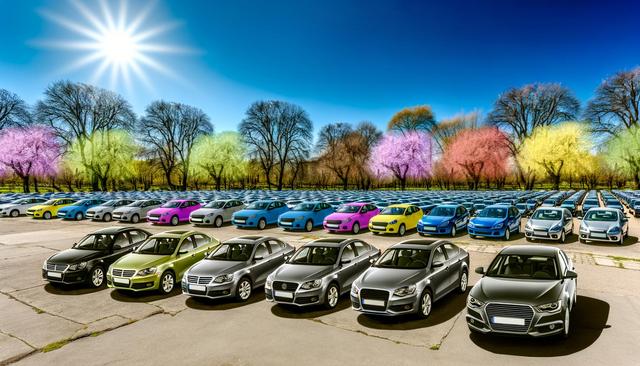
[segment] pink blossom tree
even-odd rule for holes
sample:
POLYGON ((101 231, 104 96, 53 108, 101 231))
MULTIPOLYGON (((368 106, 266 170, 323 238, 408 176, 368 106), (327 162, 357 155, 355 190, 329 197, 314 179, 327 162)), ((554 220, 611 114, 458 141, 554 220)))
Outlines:
POLYGON ((478 189, 480 180, 484 179, 498 182, 504 179, 509 172, 509 159, 510 153, 507 136, 501 131, 494 127, 485 127, 481 128, 464 130, 457 134, 446 148, 440 163, 448 168, 456 179, 466 179, 471 189, 478 189))
POLYGON ((399 181, 402 190, 406 189, 406 183, 408 178, 421 178, 429 176, 432 171, 432 138, 428 133, 412 131, 401 134, 388 133, 373 147, 368 165, 369 169, 374 176, 380 179, 394 178, 399 181))
POLYGON ((32 126, 24 128, 9 128, 0 132, 0 175, 14 174, 23 180, 23 192, 29 192, 29 181, 31 177, 44 177, 51 176, 57 173, 58 165, 61 153, 61 147, 51 129, 41 126, 32 126))

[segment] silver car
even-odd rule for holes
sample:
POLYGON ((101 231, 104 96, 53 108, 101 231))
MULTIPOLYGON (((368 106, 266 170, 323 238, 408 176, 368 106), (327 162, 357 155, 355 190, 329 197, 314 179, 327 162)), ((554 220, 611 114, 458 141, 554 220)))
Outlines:
POLYGON ((548 240, 556 240, 564 243, 567 237, 573 234, 573 218, 571 213, 567 208, 551 207, 542 207, 535 210, 525 225, 525 236, 528 241, 537 239, 548 240))
POLYGON ((446 240, 417 240, 404 241, 394 245, 385 251, 378 260, 353 283, 350 294, 353 309, 364 313, 386 315, 416 314, 425 319, 431 314, 433 302, 438 300, 454 290, 465 293, 467 288, 469 268, 469 253, 446 240))
POLYGON ((218 248, 188 270, 182 280, 182 290, 184 294, 197 297, 216 298, 234 297, 241 301, 246 301, 250 298, 253 289, 264 285, 268 275, 285 262, 285 258, 295 251, 294 247, 273 237, 253 236, 244 236, 223 242, 218 248))
POLYGON ((195 210, 190 214, 189 221, 195 225, 212 225, 216 227, 221 227, 226 222, 230 222, 234 213, 245 208, 245 206, 241 200, 216 200, 208 203, 199 209, 195 210))
POLYGON ((26 211, 31 207, 45 202, 47 199, 39 198, 22 198, 9 203, 3 204, 0 205, 0 217, 17 217, 21 215, 26 215, 26 211))
POLYGON ((628 219, 623 212, 615 208, 591 208, 584 216, 579 230, 580 232, 579 236, 581 244, 587 241, 595 241, 617 243, 622 245, 626 236, 628 235, 628 219))
POLYGON ((89 209, 86 213, 86 218, 96 221, 100 220, 107 222, 111 221, 113 216, 113 212, 118 208, 128 205, 134 202, 133 200, 125 199, 116 199, 114 200, 110 200, 98 206, 89 209))
POLYGON ((349 292, 353 281, 371 266, 371 259, 378 259, 380 251, 369 244, 357 239, 319 239, 302 246, 289 260, 268 277, 265 285, 266 299, 277 303, 303 306, 321 304, 330 309, 335 308, 338 303, 340 295, 349 292))
POLYGON ((120 207, 114 210, 112 214, 113 219, 122 222, 130 222, 135 224, 139 222, 141 218, 145 218, 150 210, 160 207, 164 203, 159 200, 137 200, 125 206, 120 207))

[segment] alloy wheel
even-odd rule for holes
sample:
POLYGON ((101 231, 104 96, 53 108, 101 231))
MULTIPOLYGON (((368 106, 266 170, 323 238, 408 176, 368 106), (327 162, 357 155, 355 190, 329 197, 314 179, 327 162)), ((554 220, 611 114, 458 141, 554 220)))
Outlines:
POLYGON ((52 214, 51 213, 47 211, 47 213, 46 211, 43 215, 43 218, 46 220, 48 220, 52 218, 52 214))
POLYGON ((248 300, 251 295, 252 291, 251 284, 249 280, 245 279, 240 282, 240 283, 238 287, 238 298, 243 301, 244 301, 248 300))
POLYGON ((451 237, 455 237, 456 235, 456 228, 454 224, 452 227, 451 233, 451 237))
POLYGON ((399 236, 404 236, 406 232, 406 229, 404 224, 401 224, 399 228, 399 236))
POLYGON ((135 224, 136 223, 138 223, 140 219, 139 220, 139 216, 138 214, 134 214, 131 219, 131 222, 135 224))
POLYGON ((179 220, 177 216, 173 216, 171 219, 171 225, 173 226, 177 226, 179 222, 179 220))
POLYGON ((353 234, 358 234, 360 230, 360 226, 358 222, 357 222, 353 224, 352 229, 353 234))
POLYGON ((463 272, 460 278, 459 289, 460 292, 462 293, 466 292, 467 287, 468 283, 468 276, 466 272, 463 272))
POLYGON ((504 238, 507 242, 510 238, 510 233, 508 225, 507 228, 505 230, 504 238))
POLYGON ((103 286, 102 285, 104 281, 104 272, 102 268, 101 267, 97 267, 95 268, 94 268, 91 274, 91 279, 93 286, 97 288, 101 286, 103 286))
POLYGON ((259 220, 258 224, 258 228, 261 230, 265 229, 266 225, 266 220, 263 218, 259 220))
POLYGON ((105 215, 104 213, 103 220, 105 222, 110 222, 112 218, 110 213, 106 213, 105 215))
POLYGON ((427 291, 425 291, 422 298, 421 305, 421 315, 426 318, 430 315, 432 308, 432 303, 431 294, 427 291))
POLYGON ((12 212, 11 210, 10 216, 15 218, 16 217, 20 216, 19 215, 19 211, 17 210, 13 210, 12 212))
POLYGON ((83 216, 83 214, 79 212, 78 212, 75 217, 76 221, 78 221, 82 220, 83 216))
POLYGON ((565 243, 566 237, 564 231, 561 234, 560 241, 563 243, 565 243))
POLYGON ((564 338, 568 338, 570 329, 570 312, 568 306, 566 310, 565 309, 564 325, 564 329, 563 334, 564 338))
POLYGON ((333 309, 337 305, 339 297, 339 294, 338 289, 336 285, 331 285, 327 291, 327 304, 329 308, 333 309))
POLYGON ((171 272, 167 272, 163 275, 161 283, 162 291, 165 293, 169 293, 173 290, 175 282, 173 275, 171 272))
POLYGON ((215 228, 216 227, 221 227, 223 223, 223 221, 222 217, 218 216, 214 221, 215 228))
POLYGON ((313 224, 311 220, 308 220, 305 225, 305 229, 307 232, 311 232, 313 228, 313 224))

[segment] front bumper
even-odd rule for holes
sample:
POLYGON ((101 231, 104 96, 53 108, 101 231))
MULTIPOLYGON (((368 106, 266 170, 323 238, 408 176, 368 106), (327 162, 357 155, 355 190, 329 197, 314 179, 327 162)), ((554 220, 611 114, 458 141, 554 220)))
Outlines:
POLYGON ((304 219, 302 220, 287 221, 287 222, 279 220, 277 225, 281 228, 291 230, 304 230, 305 228, 306 222, 304 219))
POLYGON ((87 212, 85 215, 87 219, 90 219, 95 221, 98 220, 102 220, 104 216, 104 213, 100 212, 91 212, 93 213, 87 212))
POLYGON ((29 216, 33 218, 42 218, 44 213, 44 211, 27 211, 27 216, 29 216))
POLYGON ((339 224, 338 224, 323 222, 323 227, 326 231, 333 232, 351 232, 353 228, 353 224, 357 221, 353 221, 349 222, 343 222, 339 224))
POLYGON ((110 288, 133 291, 137 292, 142 291, 157 290, 159 287, 160 278, 158 274, 156 274, 145 276, 123 277, 114 277, 111 273, 107 273, 107 286, 110 288))
POLYGON ((481 228, 473 227, 468 226, 467 229, 468 234, 471 235, 479 236, 484 237, 503 237, 505 234, 505 229, 504 227, 500 229, 485 228, 481 228))
POLYGON ((236 292, 236 288, 237 284, 235 282, 231 282, 223 284, 213 284, 201 285, 197 284, 189 283, 182 281, 181 286, 183 294, 190 296, 213 299, 219 299, 233 297, 236 292))
POLYGON ((560 240, 561 235, 562 231, 555 232, 551 232, 539 230, 526 230, 525 228, 525 237, 531 239, 549 240, 553 240, 555 241, 560 240))
POLYGON ((146 218, 149 223, 154 224, 162 225, 166 225, 171 223, 171 215, 167 215, 165 216, 156 217, 154 216, 147 216, 146 218))
POLYGON ((195 225, 213 225, 214 221, 214 216, 206 216, 202 217, 191 217, 189 218, 189 222, 195 225))
MULTIPOLYGON (((368 226, 369 231, 376 233, 397 233, 399 229, 399 227, 402 223, 391 224, 387 224, 384 226, 378 225, 374 225, 374 224, 370 222, 368 226)), ((406 230, 409 230, 410 228, 405 227, 406 230)))
POLYGON ((606 242, 611 243, 615 243, 620 241, 620 237, 624 234, 622 232, 618 234, 612 235, 611 235, 607 233, 594 233, 590 232, 580 231, 580 239, 588 241, 606 242), (604 235, 604 237, 596 236, 594 236, 594 234, 599 235, 597 234, 604 235))
POLYGON ((417 226, 417 230, 419 234, 440 235, 447 235, 451 234, 452 230, 452 225, 441 226, 437 225, 432 225, 427 223, 419 222, 417 226))
POLYGON ((236 227, 245 228, 256 228, 258 225, 258 218, 251 218, 244 220, 240 220, 232 219, 232 224, 236 226, 236 227))
POLYGON ((47 281, 56 283, 69 284, 74 284, 85 283, 89 278, 89 273, 86 267, 85 269, 74 271, 70 271, 66 270, 62 272, 58 271, 49 271, 42 268, 42 278, 47 281))
POLYGON ((310 290, 304 290, 298 289, 294 292, 275 290, 272 288, 265 288, 266 300, 272 302, 283 304, 293 305, 301 307, 321 304, 324 303, 324 287, 310 290))
POLYGON ((420 297, 416 295, 416 294, 404 297, 389 296, 385 299, 363 299, 360 293, 356 295, 352 291, 350 294, 352 309, 366 314, 392 316, 417 313, 419 309, 420 297), (377 301, 377 303, 366 303, 373 301, 377 301))
POLYGON ((487 315, 485 305, 479 308, 473 308, 467 307, 466 321, 469 328, 478 332, 485 334, 495 333, 495 334, 518 335, 522 335, 534 337, 543 337, 550 336, 561 333, 564 329, 564 310, 563 306, 557 313, 545 313, 534 311, 532 318, 525 330, 521 331, 514 331, 495 329, 499 326, 492 322, 487 315))

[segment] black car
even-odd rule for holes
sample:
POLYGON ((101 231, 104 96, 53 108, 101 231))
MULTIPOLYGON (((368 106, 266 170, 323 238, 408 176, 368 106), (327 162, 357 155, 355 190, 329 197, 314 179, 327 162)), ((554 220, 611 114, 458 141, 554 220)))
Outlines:
POLYGON ((74 284, 85 283, 96 288, 101 287, 104 283, 106 271, 111 264, 121 257, 129 253, 138 245, 145 241, 151 234, 144 230, 132 227, 112 227, 99 230, 84 237, 70 248, 57 253, 45 260, 42 269, 42 278, 54 284, 74 284))

